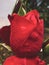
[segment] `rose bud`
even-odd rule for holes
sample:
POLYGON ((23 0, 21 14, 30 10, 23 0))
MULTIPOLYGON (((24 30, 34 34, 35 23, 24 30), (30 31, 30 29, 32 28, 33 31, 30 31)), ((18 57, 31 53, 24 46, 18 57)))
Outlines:
POLYGON ((29 12, 25 15, 23 16, 21 16, 15 13, 11 15, 8 16, 8 18, 11 24, 11 28, 10 39, 10 44, 13 51, 16 55, 24 56, 28 57, 26 56, 30 57, 28 56, 33 56, 37 55, 40 50, 42 46, 44 33, 44 28, 43 19, 38 18, 40 17, 40 16, 39 12, 37 10, 33 10, 29 12))

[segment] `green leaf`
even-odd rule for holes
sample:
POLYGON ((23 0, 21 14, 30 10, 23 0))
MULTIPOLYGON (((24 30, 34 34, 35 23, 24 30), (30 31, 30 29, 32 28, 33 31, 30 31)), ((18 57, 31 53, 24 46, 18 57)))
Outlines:
POLYGON ((49 65, 48 63, 47 65, 49 65))
POLYGON ((0 65, 2 65, 1 63, 0 65))
POLYGON ((44 51, 45 55, 49 56, 49 43, 45 46, 44 51))
POLYGON ((26 10, 22 7, 22 4, 21 7, 19 9, 18 14, 21 15, 25 15, 26 14, 26 10))
POLYGON ((12 51, 10 47, 11 46, 9 46, 4 43, 0 43, 0 45, 7 49, 8 51, 12 51))

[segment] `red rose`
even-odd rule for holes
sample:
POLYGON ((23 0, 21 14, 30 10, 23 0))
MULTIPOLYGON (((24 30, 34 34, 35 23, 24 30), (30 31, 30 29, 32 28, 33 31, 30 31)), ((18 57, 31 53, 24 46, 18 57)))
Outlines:
POLYGON ((0 40, 5 43, 9 45, 10 45, 10 26, 5 26, 1 28, 0 31, 0 40))
POLYGON ((36 57, 36 59, 37 65, 46 65, 46 63, 43 59, 42 61, 39 57, 36 57))
POLYGON ((11 25, 11 29, 10 40, 10 44, 12 49, 16 55, 19 54, 17 55, 24 56, 28 56, 33 55, 31 56, 38 55, 36 54, 40 51, 43 41, 44 29, 43 31, 44 27, 43 20, 39 18, 40 16, 37 10, 33 10, 29 12, 24 16, 20 16, 17 14, 9 15, 8 17, 10 21, 11 25))
POLYGON ((45 65, 47 64, 38 57, 34 58, 29 59, 31 58, 20 58, 15 56, 11 56, 7 58, 3 64, 4 65, 45 65))

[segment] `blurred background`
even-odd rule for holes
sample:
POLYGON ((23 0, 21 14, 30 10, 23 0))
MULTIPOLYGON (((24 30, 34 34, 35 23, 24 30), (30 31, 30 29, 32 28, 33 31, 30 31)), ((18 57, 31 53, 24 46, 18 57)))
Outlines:
MULTIPOLYGON (((47 63, 47 65, 49 65, 49 0, 0 0, 0 28, 2 28, 4 26, 9 26, 10 24, 8 18, 7 19, 8 14, 18 13, 20 15, 24 15, 31 10, 36 9, 40 12, 40 18, 43 18, 44 20, 44 39, 42 49, 41 50, 43 51, 40 51, 39 56, 42 58, 40 59, 44 59, 47 63)), ((5 45, 3 42, 0 41, 0 43, 2 43, 4 44, 0 44, 0 65, 2 65, 3 61, 4 63, 5 58, 9 57, 7 56, 13 55, 13 54, 9 46, 5 45)))
POLYGON ((5 25, 10 25, 10 24, 7 18, 8 14, 12 14, 13 9, 14 9, 16 3, 17 5, 18 1, 19 0, 0 0, 0 28, 4 26, 5 25))

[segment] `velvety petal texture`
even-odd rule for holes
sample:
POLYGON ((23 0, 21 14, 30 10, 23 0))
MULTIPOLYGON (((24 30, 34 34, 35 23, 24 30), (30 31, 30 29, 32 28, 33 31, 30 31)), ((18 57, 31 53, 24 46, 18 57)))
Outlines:
POLYGON ((13 13, 12 15, 8 15, 8 19, 9 19, 11 25, 9 26, 10 27, 6 26, 1 29, 0 30, 0 38, 6 43, 10 44, 10 46, 12 50, 15 54, 15 56, 11 56, 7 58, 3 64, 4 65, 45 65, 47 64, 38 57, 37 56, 42 46, 44 35, 44 23, 43 19, 40 19, 40 15, 38 11, 37 10, 33 10, 29 12, 25 15, 23 16, 17 15, 19 14, 13 13))
POLYGON ((14 56, 10 56, 12 57, 8 57, 4 63, 3 65, 45 65, 47 64, 38 57, 30 59, 28 58, 21 58, 14 56))
POLYGON ((18 14, 16 14, 15 13, 14 14, 7 17, 9 18, 11 25, 10 44, 13 51, 17 55, 18 54, 18 55, 29 56, 29 54, 34 56, 34 55, 37 55, 38 53, 39 52, 42 46, 42 43, 43 43, 43 36, 44 36, 44 24, 43 24, 43 20, 39 18, 40 16, 39 12, 37 10, 33 10, 27 13, 26 15, 23 16, 20 16, 18 14), (28 53, 30 53, 28 54, 28 53))
POLYGON ((1 28, 0 29, 0 40, 5 43, 9 45, 10 45, 10 26, 5 26, 1 28))

